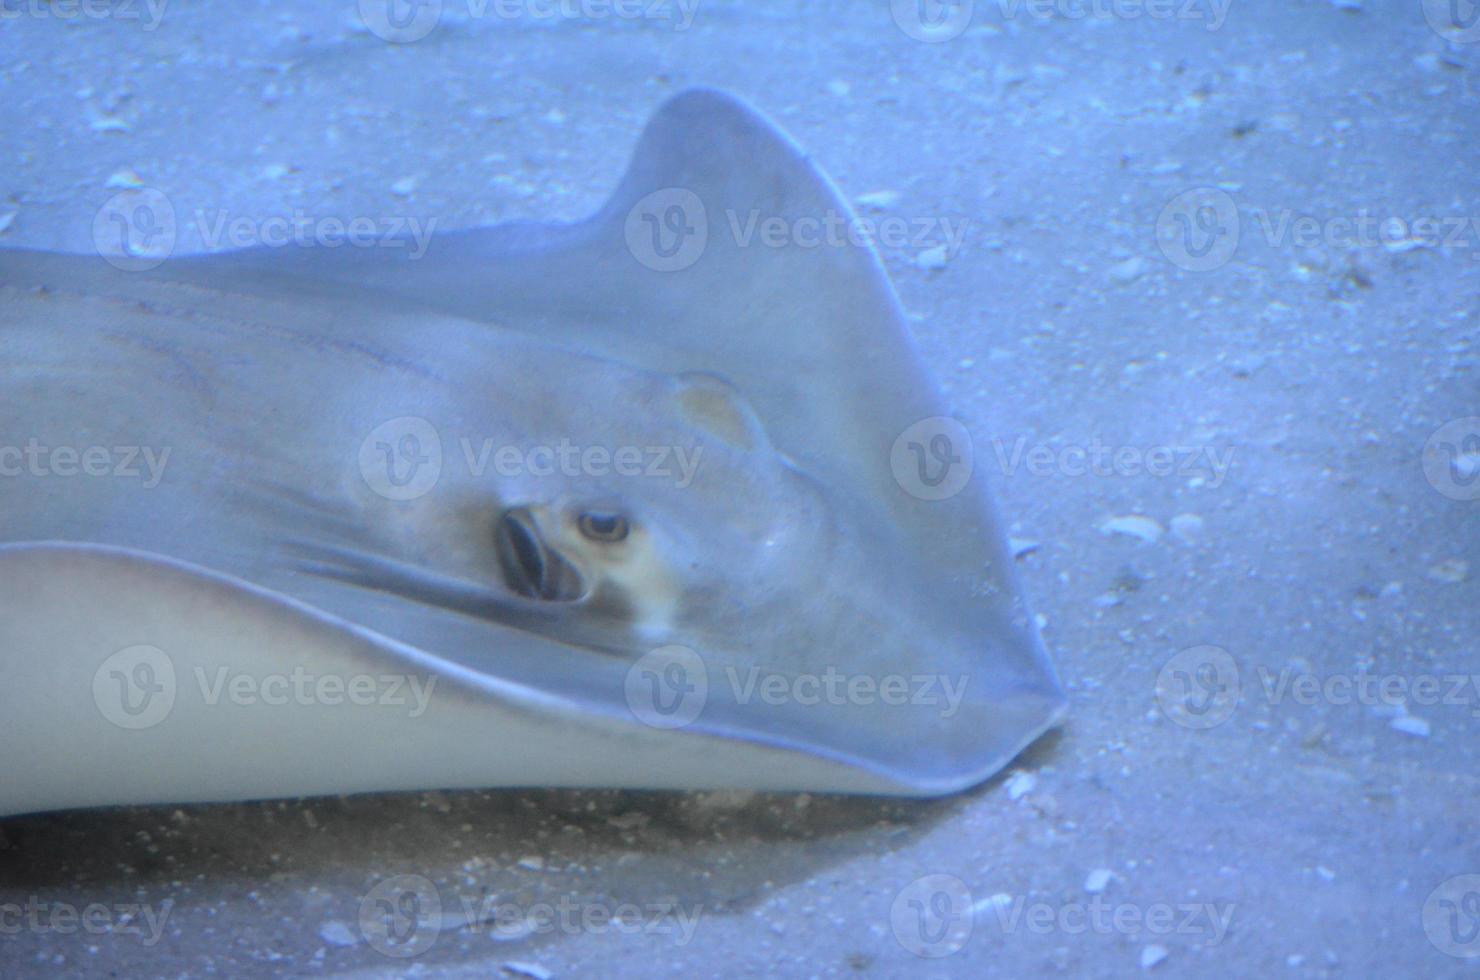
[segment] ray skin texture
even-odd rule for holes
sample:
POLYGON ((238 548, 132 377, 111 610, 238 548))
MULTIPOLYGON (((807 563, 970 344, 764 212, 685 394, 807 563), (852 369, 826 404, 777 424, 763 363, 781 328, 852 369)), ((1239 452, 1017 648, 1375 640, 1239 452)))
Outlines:
POLYGON ((853 218, 836 189, 770 121, 726 94, 699 89, 673 97, 649 122, 622 183, 601 211, 577 224, 517 224, 438 235, 419 257, 398 249, 269 248, 132 263, 137 257, 0 251, 0 433, 0 694, 7 726, 0 814, 89 806, 488 786, 723 788, 938 796, 985 780, 1063 716, 1065 701, 1022 596, 979 470, 913 349, 891 286, 867 243, 739 234, 745 228, 811 229, 853 218))

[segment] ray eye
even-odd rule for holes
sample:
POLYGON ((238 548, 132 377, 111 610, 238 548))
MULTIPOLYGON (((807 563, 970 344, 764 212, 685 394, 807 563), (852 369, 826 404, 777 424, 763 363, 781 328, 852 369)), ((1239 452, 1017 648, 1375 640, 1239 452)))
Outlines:
POLYGON ((606 543, 620 542, 628 536, 629 524, 627 518, 619 514, 600 512, 585 512, 578 517, 578 527, 583 536, 591 540, 606 543))

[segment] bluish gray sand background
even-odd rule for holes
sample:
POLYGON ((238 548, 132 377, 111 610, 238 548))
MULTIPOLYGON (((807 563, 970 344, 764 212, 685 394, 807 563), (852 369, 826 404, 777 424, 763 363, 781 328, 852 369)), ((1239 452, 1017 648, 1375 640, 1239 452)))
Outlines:
POLYGON ((729 88, 781 121, 871 218, 969 222, 959 250, 942 256, 938 238, 883 250, 924 352, 969 431, 1021 549, 1020 568, 1073 701, 1072 719, 984 788, 943 802, 887 802, 800 796, 543 792, 453 793, 29 816, 0 823, 0 901, 49 908, 39 928, 0 918, 0 972, 8 976, 333 974, 526 975, 1093 976, 1468 976, 1480 951, 1480 877, 1480 831, 1476 753, 1480 688, 1455 685, 1480 671, 1480 502, 1470 497, 1480 446, 1480 282, 1480 28, 1443 30, 1449 5, 1416 0, 1055 7, 977 2, 958 37, 913 40, 884 3, 673 3, 646 16, 541 17, 542 5, 480 9, 452 0, 424 39, 393 45, 366 28, 354 3, 179 2, 114 10, 0 1, 0 245, 92 250, 93 217, 112 195, 137 184, 164 193, 180 216, 179 250, 208 248, 213 221, 308 216, 434 219, 445 229, 530 217, 579 218, 605 198, 652 108, 693 83, 729 88), (357 929, 361 899, 396 874, 424 875, 451 910, 488 899, 527 911, 568 896, 575 925, 525 936, 452 919, 414 960, 386 958, 357 929), (57 932, 56 908, 103 902, 108 930, 57 932), (629 935, 589 918, 631 903, 653 930, 629 935), (152 946, 127 928, 131 902, 165 917, 152 946), (1360 694, 1358 677, 1387 681, 1395 706, 1360 694), (1098 446, 1123 452, 1095 474, 1078 462, 1098 446), (690 936, 660 904, 698 913, 690 936))

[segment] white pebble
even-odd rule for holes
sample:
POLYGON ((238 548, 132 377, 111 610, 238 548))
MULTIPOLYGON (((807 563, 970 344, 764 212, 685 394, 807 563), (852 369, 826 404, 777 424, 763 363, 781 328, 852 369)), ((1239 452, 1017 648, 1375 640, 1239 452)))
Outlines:
POLYGON ((1431 580, 1447 584, 1457 584, 1466 581, 1469 566, 1467 560, 1452 558, 1437 563, 1428 569, 1428 576, 1431 580))
POLYGON ((124 169, 116 172, 109 176, 105 184, 105 188, 116 189, 134 189, 144 187, 143 179, 132 169, 124 169))
POLYGON ((938 270, 945 266, 949 258, 946 246, 940 245, 923 251, 917 256, 916 261, 917 266, 926 270, 938 270))
POLYGON ((399 196, 409 196, 416 188, 418 180, 415 176, 407 176, 398 180, 391 185, 391 192, 399 196))
POLYGON ((1162 945, 1149 945, 1142 948, 1139 961, 1142 969, 1150 970, 1167 958, 1169 951, 1162 945))
POLYGON ((1127 515, 1108 518, 1098 526, 1102 534, 1121 534, 1134 537, 1149 543, 1157 542, 1165 531, 1157 521, 1141 515, 1127 515))
POLYGON ((884 210, 894 207, 900 199, 899 192, 891 190, 878 190, 859 195, 856 200, 860 206, 878 210, 884 210))
POLYGON ((1403 714, 1393 718, 1390 723, 1392 728, 1398 731, 1418 737, 1427 738, 1431 733, 1431 725, 1425 720, 1413 715, 1403 714))
POLYGON ((1193 543, 1200 537, 1204 526, 1204 521, 1200 516, 1192 514, 1181 514, 1172 518, 1170 522, 1170 529, 1175 536, 1187 543, 1193 543))
POLYGON ((129 131, 131 127, 124 121, 116 118, 99 118, 94 120, 90 124, 90 128, 95 132, 125 132, 129 131))
POLYGON ((324 941, 335 946, 345 947, 357 945, 360 941, 360 937, 347 923, 337 920, 331 920, 320 926, 319 935, 324 941))
POLYGON ((851 85, 847 81, 835 79, 827 82, 827 89, 830 94, 839 97, 847 97, 851 91, 851 85))
POLYGON ((1085 891, 1090 894, 1099 894, 1104 892, 1113 878, 1115 873, 1108 869, 1101 868, 1092 870, 1087 876, 1083 886, 1085 891))
POLYGON ((4 233, 11 225, 19 212, 13 211, 0 214, 0 233, 4 233))
POLYGON ((534 980, 549 980, 553 975, 551 971, 537 964, 523 961, 510 961, 503 964, 502 968, 504 972, 519 976, 528 977, 534 980))
POLYGON ((1016 801, 1036 787, 1036 775, 1023 771, 1016 771, 1005 781, 1005 788, 1010 799, 1016 801))
POLYGON ((1134 256, 1111 266, 1108 270, 1108 274, 1111 281, 1118 285, 1127 285, 1142 277, 1146 273, 1148 266, 1147 260, 1139 256, 1134 256))

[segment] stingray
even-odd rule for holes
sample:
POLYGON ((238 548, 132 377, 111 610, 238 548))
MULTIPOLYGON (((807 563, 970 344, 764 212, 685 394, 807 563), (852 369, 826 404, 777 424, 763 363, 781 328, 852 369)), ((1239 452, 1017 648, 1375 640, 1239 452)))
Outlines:
POLYGON ((426 249, 267 247, 138 263, 19 249, 0 250, 0 708, 6 721, 0 814, 88 806, 501 786, 747 789, 931 796, 959 791, 994 774, 1061 717, 1066 703, 1023 597, 964 426, 949 415, 910 340, 900 306, 869 241, 825 229, 859 227, 840 193, 773 123, 727 94, 698 89, 671 98, 647 125, 624 179, 601 210, 579 223, 520 223, 434 235, 426 249))

